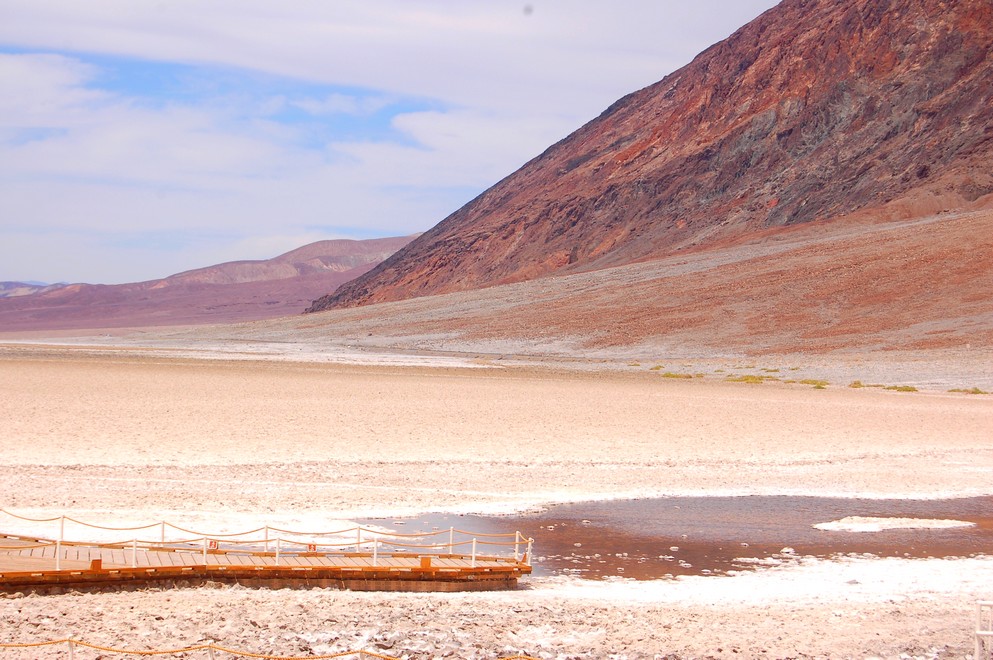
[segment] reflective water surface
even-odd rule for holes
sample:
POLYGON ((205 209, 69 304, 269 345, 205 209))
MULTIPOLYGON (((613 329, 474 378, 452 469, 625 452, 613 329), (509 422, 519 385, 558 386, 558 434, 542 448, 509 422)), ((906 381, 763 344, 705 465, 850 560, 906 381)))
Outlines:
POLYGON ((752 570, 786 556, 828 557, 854 553, 906 557, 951 557, 993 554, 993 497, 934 500, 878 500, 782 496, 753 496, 745 497, 687 497, 560 504, 539 513, 514 516, 490 516, 434 514, 407 519, 384 519, 363 521, 404 533, 425 532, 453 527, 478 533, 512 532, 516 530, 534 538, 534 575, 573 574, 596 580, 616 576, 639 579, 654 579, 682 575, 719 575, 738 570, 752 570), (812 526, 851 516, 961 520, 976 526, 947 529, 899 529, 876 532, 822 531, 812 526))

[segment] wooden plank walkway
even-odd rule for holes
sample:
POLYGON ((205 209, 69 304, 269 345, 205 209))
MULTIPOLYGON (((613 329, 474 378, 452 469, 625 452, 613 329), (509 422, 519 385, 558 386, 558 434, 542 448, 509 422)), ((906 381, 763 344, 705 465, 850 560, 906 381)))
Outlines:
POLYGON ((456 591, 514 589, 520 577, 532 571, 527 562, 509 557, 469 557, 464 555, 349 552, 286 552, 237 550, 196 548, 188 544, 147 547, 103 547, 93 544, 64 543, 58 546, 53 542, 0 535, 0 591, 52 590, 159 583, 189 584, 208 581, 222 581, 278 588, 286 586, 323 586, 362 590, 413 591, 456 591))

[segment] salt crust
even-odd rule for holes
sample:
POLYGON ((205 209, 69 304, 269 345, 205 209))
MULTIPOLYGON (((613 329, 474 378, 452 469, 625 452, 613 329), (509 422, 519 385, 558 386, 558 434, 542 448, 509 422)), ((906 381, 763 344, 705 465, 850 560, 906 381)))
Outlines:
POLYGON ((973 522, 953 520, 883 517, 871 517, 849 516, 836 521, 813 524, 814 529, 829 531, 866 532, 879 532, 891 529, 945 529, 977 526, 973 522))
MULTIPOLYGON (((41 361, 0 360, 6 418, 4 460, 0 465, 0 507, 44 518, 66 512, 97 523, 174 521, 192 529, 238 531, 265 523, 291 528, 326 529, 374 511, 396 515, 421 511, 514 511, 558 501, 684 494, 823 494, 932 497, 991 493, 993 407, 988 400, 952 396, 698 383, 665 382, 658 378, 500 370, 422 371, 377 366, 342 372, 305 365, 183 363, 117 354, 95 362, 51 354, 41 361)), ((572 577, 530 578, 520 591, 494 594, 377 594, 326 591, 271 591, 229 587, 0 599, 0 628, 4 642, 73 637, 117 647, 166 648, 217 640, 249 652, 301 655, 367 647, 394 656, 490 658, 520 652, 547 658, 746 657, 964 657, 971 652, 975 600, 993 597, 993 558, 917 559, 849 557, 833 561, 783 556, 753 572, 652 582, 584 580, 572 577)), ((4 658, 43 658, 35 651, 5 652, 4 658)))

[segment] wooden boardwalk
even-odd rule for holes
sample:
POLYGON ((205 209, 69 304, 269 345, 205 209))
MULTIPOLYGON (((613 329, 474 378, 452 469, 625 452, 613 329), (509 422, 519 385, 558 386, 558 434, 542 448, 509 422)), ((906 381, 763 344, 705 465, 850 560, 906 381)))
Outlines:
POLYGON ((49 540, 0 535, 0 591, 57 591, 69 589, 163 585, 191 586, 210 581, 218 581, 276 588, 298 586, 316 586, 363 590, 408 591, 478 591, 516 588, 519 578, 531 572, 527 559, 441 554, 298 551, 281 553, 260 549, 199 548, 191 544, 163 544, 152 547, 124 544, 106 545, 57 542, 49 540))

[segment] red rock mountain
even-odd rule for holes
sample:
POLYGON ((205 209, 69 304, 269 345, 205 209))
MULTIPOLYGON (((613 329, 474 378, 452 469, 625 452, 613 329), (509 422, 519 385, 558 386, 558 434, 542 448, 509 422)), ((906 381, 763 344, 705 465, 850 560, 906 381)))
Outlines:
POLYGON ((987 0, 785 0, 658 83, 620 99, 598 117, 513 173, 374 269, 313 303, 311 311, 458 291, 655 259, 742 239, 770 228, 818 222, 886 206, 885 217, 919 217, 950 208, 962 208, 993 191, 993 4, 987 0))
POLYGON ((363 240, 332 240, 315 242, 269 260, 232 262, 184 272, 162 279, 138 283, 115 285, 74 284, 43 287, 10 284, 3 289, 9 293, 27 294, 0 297, 0 332, 9 331, 102 328, 221 323, 256 320, 298 313, 316 296, 366 272, 409 242, 413 237, 363 240))

